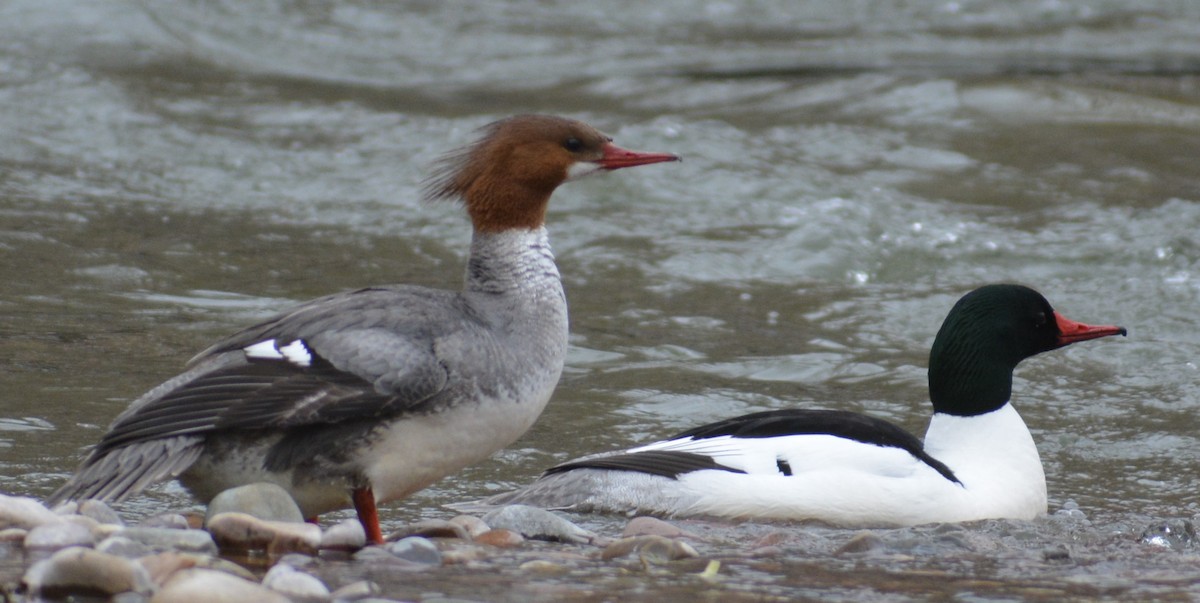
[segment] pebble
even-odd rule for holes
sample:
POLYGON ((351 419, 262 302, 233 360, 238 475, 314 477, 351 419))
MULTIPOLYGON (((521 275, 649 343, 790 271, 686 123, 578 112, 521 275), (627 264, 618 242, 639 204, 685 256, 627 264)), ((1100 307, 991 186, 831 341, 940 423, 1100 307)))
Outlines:
POLYGON ((473 538, 491 529, 483 520, 477 517, 469 515, 459 515, 450 519, 449 522, 463 527, 472 538, 473 538))
POLYGON ((607 546, 601 553, 601 560, 610 560, 626 556, 635 552, 644 562, 661 563, 700 556, 698 552, 690 545, 681 541, 654 535, 623 538, 615 541, 607 546))
POLYGON ((261 482, 232 488, 221 492, 208 503, 205 519, 205 526, 214 517, 222 513, 229 512, 245 513, 262 520, 300 523, 304 521, 303 515, 296 503, 289 493, 277 484, 261 482))
POLYGON ((347 519, 333 525, 322 532, 318 549, 325 550, 331 550, 352 552, 363 548, 366 544, 366 535, 361 523, 356 519, 347 519))
POLYGON ((389 543, 384 547, 387 552, 400 559, 424 565, 442 565, 442 555, 436 544, 425 538, 417 536, 413 536, 389 543))
POLYGON ((77 512, 79 515, 90 518, 100 524, 124 526, 125 522, 120 517, 109 505, 100 500, 88 499, 78 503, 77 512))
POLYGON ((835 551, 833 555, 838 555, 850 553, 861 553, 868 552, 884 548, 885 545, 882 539, 875 533, 868 531, 859 531, 844 544, 835 551))
POLYGON ((528 539, 556 541, 571 543, 591 543, 597 538, 596 534, 586 530, 557 515, 539 508, 523 505, 510 505, 489 512, 482 517, 483 522, 494 528, 502 528, 516 532, 528 539))
POLYGON ((58 551, 50 557, 33 565, 24 575, 23 582, 27 591, 35 595, 50 598, 63 598, 73 595, 98 595, 109 596, 128 591, 146 595, 153 591, 153 583, 146 569, 133 561, 81 547, 73 547, 58 551))
POLYGON ((269 555, 276 556, 296 552, 316 555, 323 537, 319 527, 311 524, 262 520, 247 514, 234 512, 227 512, 212 517, 208 523, 208 530, 220 550, 238 552, 265 551, 269 555))
POLYGON ((152 581, 159 586, 163 584, 177 571, 198 566, 195 556, 181 554, 173 552, 162 552, 141 557, 136 561, 145 568, 152 581))
POLYGON ((54 551, 71 547, 92 547, 95 543, 95 539, 90 529, 77 523, 64 520, 58 523, 44 524, 33 528, 26 535, 23 542, 26 550, 54 551))
POLYGON ((502 548, 511 548, 522 544, 526 539, 518 533, 507 529, 500 528, 490 530, 481 534, 474 539, 476 543, 502 548))
POLYGON ((672 524, 657 518, 642 515, 631 520, 623 530, 622 537, 628 537, 646 535, 655 535, 670 538, 676 538, 685 537, 700 540, 699 536, 685 531, 672 524))
POLYGON ((0 542, 23 542, 29 530, 22 528, 5 528, 0 530, 0 542))
POLYGON ((177 513, 166 513, 149 517, 140 522, 139 527, 144 528, 158 528, 184 530, 191 529, 192 527, 187 518, 183 514, 177 513))
POLYGON ((155 551, 171 550, 176 551, 215 555, 217 551, 217 546, 212 536, 204 530, 178 529, 136 526, 126 528, 118 532, 113 536, 121 536, 143 544, 155 551))
POLYGON ((62 517, 47 508, 40 502, 30 497, 18 497, 0 494, 0 529, 13 528, 19 528, 29 530, 42 525, 58 523, 62 521, 62 517))
POLYGON ((106 538, 100 542, 95 547, 97 551, 130 559, 136 559, 155 553, 152 549, 144 543, 135 541, 125 536, 119 535, 115 535, 106 538))
POLYGON ((381 589, 378 584, 365 580, 355 582, 344 585, 331 593, 331 600, 339 602, 353 602, 372 597, 381 593, 381 589))
POLYGON ((220 571, 196 568, 177 571, 149 601, 153 603, 290 603, 288 598, 261 585, 220 571))
POLYGON ((388 536, 387 540, 396 540, 411 536, 419 536, 429 538, 455 538, 465 540, 470 540, 471 536, 464 526, 450 521, 436 520, 425 520, 410 524, 388 536))
POLYGON ((316 577, 299 571, 287 563, 277 563, 267 572, 262 581, 263 586, 286 596, 294 603, 323 603, 331 600, 331 593, 325 584, 316 577))

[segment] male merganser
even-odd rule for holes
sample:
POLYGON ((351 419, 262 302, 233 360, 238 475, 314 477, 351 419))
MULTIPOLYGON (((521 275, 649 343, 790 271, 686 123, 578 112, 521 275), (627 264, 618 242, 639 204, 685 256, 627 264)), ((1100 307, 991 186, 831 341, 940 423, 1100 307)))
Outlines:
POLYGON ((924 442, 890 422, 847 411, 795 409, 759 412, 694 428, 666 440, 626 450, 583 457, 550 468, 536 481, 522 489, 454 507, 467 510, 510 504, 524 504, 572 511, 818 521, 842 527, 890 527, 994 518, 1032 518, 1046 511, 1047 497, 1043 469, 1032 436, 1010 402, 1013 369, 1025 358, 1075 342, 1126 333, 1124 327, 1084 325, 1064 318, 1036 291, 1019 285, 987 285, 966 295, 951 310, 936 337, 930 354, 928 380, 934 412, 924 442))
POLYGON ((461 199, 472 221, 473 238, 462 292, 399 285, 369 288, 327 296, 303 304, 219 342, 192 359, 189 369, 146 393, 120 414, 74 476, 50 497, 50 502, 90 498, 120 501, 156 481, 177 477, 198 499, 206 501, 227 488, 259 481, 278 483, 292 494, 307 518, 353 505, 371 542, 383 542, 375 504, 400 499, 512 443, 528 429, 546 406, 563 367, 568 335, 567 303, 543 223, 549 197, 561 183, 596 172, 678 160, 676 155, 630 151, 613 145, 610 137, 579 121, 544 115, 519 115, 484 126, 479 140, 440 159, 424 193, 427 199, 461 199))

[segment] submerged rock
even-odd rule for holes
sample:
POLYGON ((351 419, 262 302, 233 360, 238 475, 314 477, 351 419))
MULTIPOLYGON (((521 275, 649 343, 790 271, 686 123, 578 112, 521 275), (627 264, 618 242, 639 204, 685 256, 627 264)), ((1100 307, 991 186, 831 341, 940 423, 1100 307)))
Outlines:
POLYGON ((263 482, 250 484, 229 489, 220 493, 209 502, 205 519, 205 526, 214 517, 222 513, 229 512, 245 513, 262 520, 300 523, 304 521, 303 515, 295 501, 287 491, 276 484, 263 482))
POLYGON ((62 517, 44 506, 41 502, 29 497, 17 497, 0 494, 0 529, 15 528, 30 530, 42 525, 58 523, 63 521, 62 517))
POLYGON ((682 541, 654 535, 624 538, 614 541, 605 548, 601 554, 601 559, 610 560, 626 556, 632 553, 637 553, 638 557, 645 562, 656 563, 661 563, 700 556, 698 552, 690 545, 682 541))
POLYGON ((244 513, 227 512, 212 517, 208 524, 209 533, 222 551, 243 552, 264 551, 271 555, 280 555, 296 552, 308 554, 317 554, 322 537, 320 528, 311 524, 262 520, 244 513))
POLYGON ((113 535, 124 537, 143 544, 155 551, 162 551, 166 550, 204 554, 217 554, 217 546, 212 536, 204 530, 178 529, 135 526, 124 529, 113 535))
POLYGON ((314 576, 304 573, 285 563, 278 563, 267 572, 262 581, 263 586, 286 596, 295 603, 323 603, 331 599, 331 593, 325 584, 314 576))
POLYGON ((139 564, 127 559, 81 547, 73 547, 59 551, 47 559, 32 565, 22 579, 29 594, 50 598, 64 598, 70 596, 110 596, 125 592, 131 592, 149 595, 153 591, 154 585, 147 570, 139 564))
POLYGON ((413 536, 386 544, 385 548, 389 553, 400 559, 411 562, 426 565, 442 565, 442 555, 436 544, 423 537, 413 536))
POLYGON ((494 529, 501 528, 516 532, 529 539, 557 541, 573 543, 592 543, 598 536, 551 512, 535 507, 523 505, 509 505, 483 515, 482 520, 494 529))
POLYGON ((290 603, 288 598, 261 585, 220 571, 194 568, 175 572, 149 602, 154 603, 290 603))
POLYGON ((319 546, 320 550, 331 550, 351 552, 361 549, 366 545, 366 535, 361 523, 356 519, 347 519, 331 526, 322 532, 319 546))
POLYGON ((89 528, 78 523, 67 521, 57 523, 40 525, 32 529, 26 534, 23 543, 27 550, 53 551, 70 547, 92 547, 95 543, 95 538, 89 528))

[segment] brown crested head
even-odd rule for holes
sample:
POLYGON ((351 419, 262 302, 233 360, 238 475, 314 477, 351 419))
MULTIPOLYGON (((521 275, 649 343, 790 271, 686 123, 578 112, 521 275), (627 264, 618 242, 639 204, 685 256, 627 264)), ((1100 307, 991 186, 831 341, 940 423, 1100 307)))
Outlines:
POLYGON ((483 126, 476 141, 443 156, 435 163, 433 173, 426 183, 423 197, 430 200, 462 199, 477 231, 493 232, 517 228, 532 229, 543 225, 547 205, 553 190, 569 179, 602 170, 609 170, 679 159, 675 155, 628 151, 611 144, 611 138, 583 122, 550 115, 518 115, 483 126))

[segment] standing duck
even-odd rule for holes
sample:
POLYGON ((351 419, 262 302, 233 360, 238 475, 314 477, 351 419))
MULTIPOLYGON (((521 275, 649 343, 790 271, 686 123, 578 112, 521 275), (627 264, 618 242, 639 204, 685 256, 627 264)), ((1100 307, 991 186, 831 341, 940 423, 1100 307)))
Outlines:
POLYGON ((949 313, 935 339, 929 359, 928 383, 934 412, 924 442, 890 422, 849 411, 800 409, 759 412, 697 427, 668 439, 622 451, 588 456, 555 466, 528 487, 457 507, 474 509, 510 504, 524 504, 572 511, 818 521, 841 527, 891 527, 992 518, 1032 518, 1047 511, 1047 490, 1042 465, 1030 432, 1010 402, 1013 370, 1023 359, 1070 344, 1127 332, 1118 326, 1090 326, 1064 318, 1037 292, 1022 285, 987 285, 963 296, 949 313))
POLYGON ((311 300, 221 341, 194 357, 186 371, 144 394, 119 415, 70 480, 50 496, 49 503, 90 498, 119 502, 154 482, 176 477, 197 498, 206 502, 224 489, 255 482, 273 482, 290 492, 307 518, 353 505, 370 541, 383 542, 375 505, 403 498, 513 442, 533 424, 546 405, 563 369, 568 333, 567 303, 543 222, 552 192, 566 181, 597 172, 678 160, 676 155, 630 151, 614 145, 610 137, 579 121, 544 115, 520 115, 486 125, 477 141, 440 159, 424 193, 428 199, 461 199, 474 230, 463 290, 452 291, 402 285, 372 287, 311 300))

